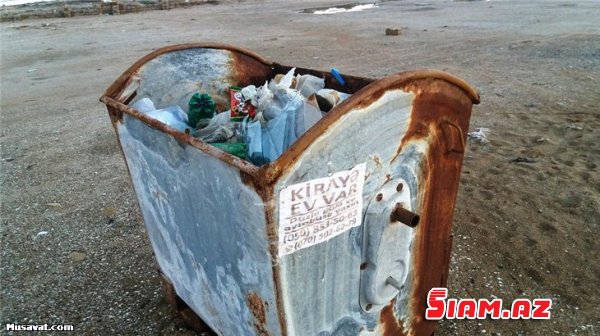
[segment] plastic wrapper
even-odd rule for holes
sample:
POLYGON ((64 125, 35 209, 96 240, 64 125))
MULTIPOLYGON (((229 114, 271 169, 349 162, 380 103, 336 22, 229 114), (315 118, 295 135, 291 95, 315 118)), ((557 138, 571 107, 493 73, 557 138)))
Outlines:
MULTIPOLYGON (((240 121, 247 116, 254 117, 256 113, 256 109, 254 105, 251 104, 251 99, 246 97, 243 93, 239 88, 231 88, 229 92, 230 94, 230 104, 231 108, 230 112, 230 116, 235 119, 240 121)), ((255 94, 253 90, 246 88, 245 92, 250 95, 255 94)))
POLYGON ((187 115, 178 105, 160 109, 155 109, 154 103, 148 98, 141 98, 130 106, 133 108, 152 118, 157 120, 179 131, 185 132, 191 128, 187 123, 188 119, 187 115))
POLYGON ((192 134, 193 136, 197 137, 206 142, 212 143, 213 142, 224 142, 228 140, 234 136, 234 122, 231 121, 230 116, 230 112, 226 111, 218 114, 210 120, 207 126, 199 130, 195 130, 192 134))
POLYGON ((322 117, 322 113, 317 102, 316 96, 313 94, 304 101, 301 110, 297 112, 296 117, 296 136, 299 137, 318 122, 322 117))
POLYGON ((300 75, 296 77, 297 85, 296 83, 296 89, 306 98, 308 98, 324 88, 325 84, 324 78, 320 78, 312 75, 300 75))
POLYGON ((246 150, 244 157, 259 166, 274 161, 301 136, 321 119, 324 113, 348 97, 350 95, 324 88, 325 84, 324 79, 311 75, 295 75, 295 68, 291 68, 286 74, 280 74, 260 87, 250 85, 240 89, 234 87, 230 92, 231 111, 221 113, 212 118, 206 127, 196 130, 192 134, 210 144, 221 143, 218 147, 239 157, 243 157, 238 153, 242 148, 246 150), (324 101, 328 110, 324 112, 321 106, 324 101))

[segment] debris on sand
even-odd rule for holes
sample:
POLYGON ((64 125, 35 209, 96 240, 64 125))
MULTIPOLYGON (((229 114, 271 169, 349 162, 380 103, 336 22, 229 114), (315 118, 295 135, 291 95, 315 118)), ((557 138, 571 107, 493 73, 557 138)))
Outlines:
POLYGON ((583 126, 579 124, 571 123, 569 124, 567 124, 566 127, 567 129, 582 130, 583 130, 583 126))
POLYGON ((467 134, 469 138, 475 141, 480 143, 485 144, 489 143, 489 139, 488 141, 487 136, 490 132, 491 131, 487 128, 477 128, 472 132, 470 132, 467 134))
POLYGON ((536 161, 527 157, 518 157, 510 161, 512 163, 535 163, 536 161))

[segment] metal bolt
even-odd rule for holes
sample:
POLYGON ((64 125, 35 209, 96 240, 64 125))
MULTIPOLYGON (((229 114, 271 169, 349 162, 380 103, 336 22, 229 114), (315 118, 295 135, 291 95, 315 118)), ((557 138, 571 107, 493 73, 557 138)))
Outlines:
POLYGON ((390 219, 391 222, 400 222, 412 228, 416 227, 418 224, 420 219, 419 215, 416 214, 408 210, 404 209, 400 203, 396 203, 396 204, 391 214, 390 219))
POLYGON ((401 291, 404 287, 400 282, 391 276, 390 276, 386 279, 386 283, 391 286, 397 289, 397 290, 401 291))
POLYGON ((381 201, 383 199, 383 195, 384 194, 381 193, 377 194, 376 199, 377 201, 381 201))
POLYGON ((401 183, 399 183, 396 188, 397 192, 401 192, 403 188, 403 184, 401 183))

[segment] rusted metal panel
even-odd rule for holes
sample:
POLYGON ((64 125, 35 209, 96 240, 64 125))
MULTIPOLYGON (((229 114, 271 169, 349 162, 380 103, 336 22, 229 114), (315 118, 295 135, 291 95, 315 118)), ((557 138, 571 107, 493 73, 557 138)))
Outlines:
POLYGON ((212 157, 161 132, 126 114, 121 123, 117 124, 117 129, 146 226, 159 267, 173 285, 177 293, 213 330, 223 335, 229 335, 235 332, 252 335, 255 325, 248 323, 255 318, 245 299, 250 292, 266 301, 271 309, 265 311, 264 319, 268 327, 274 334, 279 334, 279 320, 276 308, 274 284, 266 230, 266 220, 260 196, 242 182, 239 169, 227 163, 212 157))
POLYGON ((366 162, 367 172, 363 195, 366 206, 363 225, 327 242, 282 258, 282 277, 285 285, 283 300, 302 316, 288 321, 288 327, 298 334, 342 333, 336 330, 360 330, 363 335, 396 335, 401 328, 405 334, 426 335, 432 334, 434 325, 422 319, 426 295, 431 287, 441 285, 445 256, 457 188, 465 137, 474 96, 470 96, 434 72, 430 78, 420 79, 414 75, 399 75, 387 85, 367 87, 348 100, 344 109, 336 111, 330 123, 317 125, 325 127, 299 151, 299 155, 288 163, 276 183, 276 191, 284 186, 323 176, 366 162), (420 214, 420 224, 414 228, 394 226, 389 219, 403 191, 410 194, 403 207, 420 214), (306 297, 318 297, 335 305, 306 303, 306 297), (388 275, 397 281, 390 284, 388 275))
POLYGON ((220 335, 431 335, 436 324, 423 320, 426 295, 429 289, 445 282, 448 263, 450 229, 472 104, 478 102, 477 93, 464 82, 448 74, 431 70, 401 73, 376 81, 367 78, 347 76, 347 88, 338 87, 329 74, 318 70, 296 69, 299 74, 308 73, 324 76, 329 87, 352 92, 353 96, 336 107, 301 137, 277 160, 265 166, 257 167, 147 117, 124 104, 148 95, 162 107, 175 104, 185 107, 186 96, 198 89, 224 101, 229 85, 263 84, 265 80, 290 68, 268 61, 249 51, 221 45, 180 45, 159 50, 138 61, 115 82, 101 99, 107 105, 122 148, 159 266, 178 296, 220 335), (330 239, 285 255, 278 251, 280 192, 289 186, 347 171, 363 163, 366 168, 362 193, 362 223, 330 239))

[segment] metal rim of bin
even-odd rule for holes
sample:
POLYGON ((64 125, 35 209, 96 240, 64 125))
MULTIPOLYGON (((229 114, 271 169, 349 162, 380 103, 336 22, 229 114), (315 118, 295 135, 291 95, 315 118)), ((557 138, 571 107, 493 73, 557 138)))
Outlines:
MULTIPOLYGON (((354 108, 367 106, 390 89, 400 89, 418 94, 419 87, 411 84, 421 80, 440 80, 459 88, 470 99, 472 104, 477 104, 481 101, 476 90, 460 78, 442 71, 427 69, 397 73, 378 80, 359 77, 353 77, 372 82, 353 93, 351 97, 338 105, 303 135, 275 161, 260 167, 222 151, 188 134, 182 133, 127 106, 123 99, 118 96, 138 69, 151 60, 169 52, 195 48, 223 49, 248 56, 273 69, 282 65, 270 61, 247 49, 216 43, 189 43, 160 48, 140 59, 125 71, 105 92, 100 99, 108 107, 113 126, 121 119, 124 113, 134 117, 182 142, 194 147, 239 169, 245 182, 261 187, 256 189, 264 200, 272 199, 270 187, 286 172, 306 149, 335 121, 354 108)), ((442 258, 443 266, 441 284, 446 284, 452 237, 449 232, 458 184, 458 175, 455 181, 449 181, 436 185, 428 183, 426 192, 433 194, 449 185, 455 184, 456 188, 447 195, 454 193, 453 201, 442 205, 437 197, 433 197, 427 205, 425 212, 431 212, 431 207, 437 204, 437 209, 448 218, 441 218, 435 215, 421 214, 421 230, 432 230, 427 225, 423 225, 423 220, 445 222, 444 226, 448 228, 448 236, 444 251, 436 256, 428 256, 432 258, 442 258)), ((397 324, 390 305, 390 309, 382 310, 382 322, 391 326, 392 333, 402 331, 402 326, 397 324)), ((280 275, 279 266, 274 262, 273 269, 276 291, 276 298, 278 309, 282 309, 280 275)), ((267 229, 270 239, 277 239, 278 234, 277 227, 266 206, 267 218, 267 229)), ((463 150, 465 145, 466 132, 450 121, 448 129, 458 128, 459 135, 448 135, 463 144, 458 146, 463 150)), ((429 276, 427 266, 423 261, 414 265, 416 274, 425 277, 429 276)), ((430 288, 419 283, 415 295, 424 298, 430 288)), ((415 334, 432 330, 431 325, 427 326, 422 325, 429 322, 421 320, 415 334)), ((418 136, 419 131, 412 124, 404 139, 418 136)), ((420 248, 419 252, 426 252, 434 240, 426 239, 420 248)), ((271 254, 277 256, 277 244, 270 244, 271 254)), ((424 312, 425 307, 413 307, 418 312, 424 312)), ((283 327, 285 318, 280 315, 280 323, 283 327)), ((465 122, 467 128, 470 115, 470 109, 465 122)), ((402 142, 398 150, 403 146, 402 142)))
POLYGON ((237 167, 246 173, 266 179, 265 183, 270 183, 276 180, 295 159, 325 130, 330 122, 338 119, 353 108, 367 105, 378 97, 386 90, 392 88, 403 87, 406 83, 421 79, 440 79, 459 87, 469 96, 474 104, 481 102, 478 92, 462 79, 445 72, 437 70, 427 69, 397 73, 374 82, 357 91, 348 99, 337 106, 320 121, 310 129, 276 160, 261 167, 256 166, 246 161, 215 148, 190 135, 179 132, 164 124, 142 114, 118 100, 115 96, 127 83, 130 78, 138 69, 149 61, 163 54, 175 51, 194 48, 225 49, 252 57, 264 64, 270 66, 278 65, 254 52, 246 49, 225 44, 211 43, 191 43, 169 46, 158 49, 140 59, 127 69, 105 92, 100 99, 106 105, 144 121, 145 123, 211 155, 237 167))

